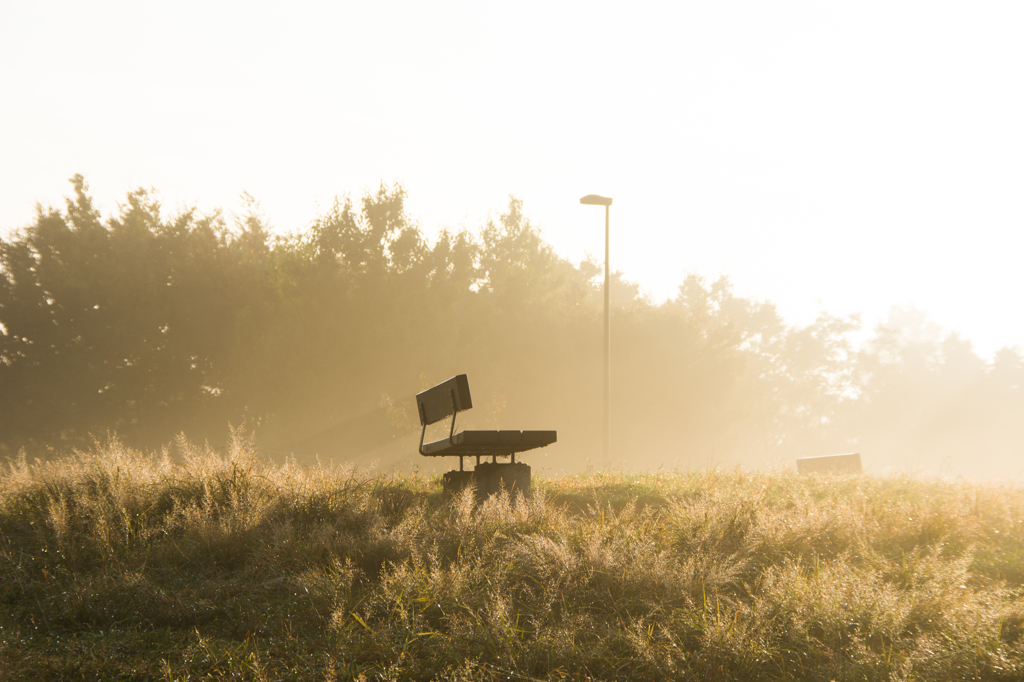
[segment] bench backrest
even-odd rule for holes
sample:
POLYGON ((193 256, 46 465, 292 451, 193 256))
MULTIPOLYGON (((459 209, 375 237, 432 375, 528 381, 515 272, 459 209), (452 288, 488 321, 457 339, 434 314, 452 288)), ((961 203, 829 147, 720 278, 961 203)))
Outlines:
POLYGON ((456 376, 420 393, 416 397, 421 426, 425 426, 439 421, 455 413, 472 408, 472 401, 469 388, 467 375, 463 374, 456 376))

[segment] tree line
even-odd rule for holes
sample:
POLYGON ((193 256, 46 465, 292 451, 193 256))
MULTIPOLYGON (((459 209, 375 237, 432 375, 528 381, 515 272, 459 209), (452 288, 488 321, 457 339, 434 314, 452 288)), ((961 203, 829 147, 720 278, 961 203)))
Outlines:
MULTIPOLYGON (((136 448, 159 448, 180 433, 216 444, 227 436, 229 424, 246 424, 271 454, 417 466, 418 425, 412 395, 456 373, 468 373, 476 407, 459 418, 469 428, 555 428, 560 442, 529 460, 541 470, 562 471, 600 465, 603 307, 598 265, 591 261, 573 264, 553 253, 516 199, 476 230, 444 231, 431 243, 406 211, 404 188, 384 185, 360 198, 341 197, 305 230, 274 236, 251 197, 237 220, 190 210, 166 216, 153 191, 130 192, 114 216, 101 217, 81 176, 73 177, 73 194, 61 209, 39 206, 35 220, 0 243, 0 454, 41 456, 83 447, 112 434, 136 448)), ((859 450, 871 470, 921 468, 976 475, 1017 474, 1022 432, 1022 359, 1017 349, 1003 349, 992 362, 982 361, 963 338, 944 334, 913 309, 898 309, 858 348, 852 342, 859 320, 822 315, 808 327, 786 325, 772 304, 737 297, 726 278, 711 282, 689 275, 671 300, 655 304, 617 273, 613 279, 613 453, 617 466, 641 468, 790 464, 793 457, 859 450)))

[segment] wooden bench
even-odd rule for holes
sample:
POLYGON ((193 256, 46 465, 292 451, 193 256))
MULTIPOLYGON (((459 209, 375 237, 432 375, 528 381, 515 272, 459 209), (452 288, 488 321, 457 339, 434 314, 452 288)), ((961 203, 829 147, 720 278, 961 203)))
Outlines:
MULTIPOLYGON (((522 472, 514 467, 525 468, 527 487, 529 480, 529 467, 515 461, 515 454, 553 444, 557 439, 556 431, 480 430, 455 431, 457 413, 473 408, 467 375, 463 374, 454 377, 416 395, 418 411, 422 429, 419 453, 424 456, 459 456, 459 473, 469 474, 464 469, 464 457, 476 457, 477 472, 489 472, 484 481, 479 474, 475 479, 479 490, 489 487, 489 482, 493 476, 503 477, 508 471, 517 471, 516 479, 522 487, 522 472), (430 442, 424 442, 428 426, 451 416, 448 438, 430 442), (510 465, 497 464, 497 457, 511 457, 510 465), (491 457, 491 466, 481 466, 480 457, 491 457), (512 466, 511 470, 501 468, 512 466)), ((446 476, 446 489, 449 479, 455 488, 473 480, 472 476, 446 476)))

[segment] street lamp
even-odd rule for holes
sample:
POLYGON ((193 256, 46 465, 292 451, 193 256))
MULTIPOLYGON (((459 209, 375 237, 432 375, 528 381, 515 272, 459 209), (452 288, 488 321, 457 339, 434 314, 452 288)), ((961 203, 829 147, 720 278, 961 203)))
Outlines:
POLYGON ((604 324, 604 409, 605 430, 604 437, 605 463, 607 468, 611 470, 610 437, 611 429, 610 406, 610 370, 611 366, 610 357, 611 334, 610 323, 610 282, 609 259, 609 215, 612 198, 591 194, 581 198, 580 203, 584 205, 597 205, 605 207, 605 256, 604 279, 604 309, 605 313, 604 324))

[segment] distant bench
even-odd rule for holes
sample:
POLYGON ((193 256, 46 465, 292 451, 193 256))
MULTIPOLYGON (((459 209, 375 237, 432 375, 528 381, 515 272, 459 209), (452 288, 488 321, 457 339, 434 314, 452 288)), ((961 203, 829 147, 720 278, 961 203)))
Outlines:
POLYGON ((796 460, 798 473, 804 474, 808 473, 831 474, 862 474, 863 470, 860 453, 848 453, 844 454, 800 458, 796 460))
POLYGON ((417 394, 416 399, 422 430, 419 453, 424 456, 459 456, 459 471, 446 474, 446 488, 459 488, 475 480, 479 490, 489 491, 507 480, 512 481, 526 493, 529 489, 529 466, 515 461, 515 454, 556 443, 558 432, 551 430, 538 431, 498 430, 470 430, 454 432, 457 413, 473 408, 467 375, 461 374, 417 394), (451 416, 448 438, 424 443, 427 427, 451 416), (464 460, 466 456, 476 457, 476 476, 464 471, 464 460), (511 464, 498 464, 497 457, 511 457, 511 464), (481 464, 480 457, 490 457, 492 462, 481 464))

